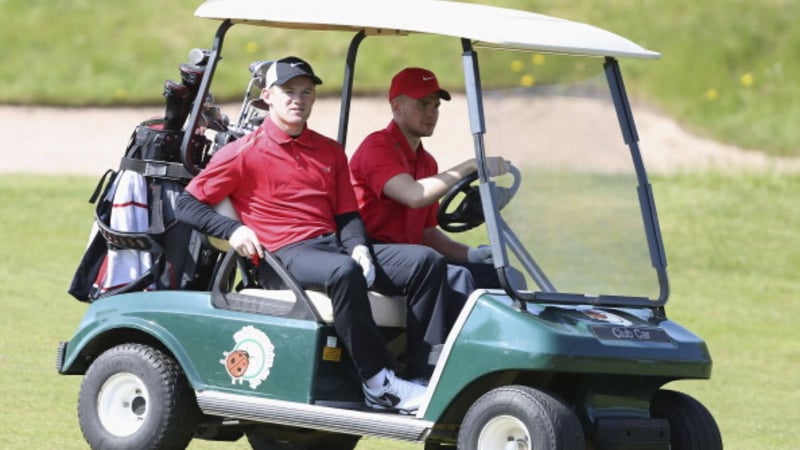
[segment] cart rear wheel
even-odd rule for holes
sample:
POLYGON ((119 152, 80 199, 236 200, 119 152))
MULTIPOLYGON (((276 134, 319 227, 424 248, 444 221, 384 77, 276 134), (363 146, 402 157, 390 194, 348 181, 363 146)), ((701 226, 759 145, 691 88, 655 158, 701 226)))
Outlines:
POLYGON ((475 402, 464 417, 458 437, 458 450, 584 450, 585 442, 581 425, 576 415, 563 403, 546 393, 526 386, 506 386, 489 391, 475 402))

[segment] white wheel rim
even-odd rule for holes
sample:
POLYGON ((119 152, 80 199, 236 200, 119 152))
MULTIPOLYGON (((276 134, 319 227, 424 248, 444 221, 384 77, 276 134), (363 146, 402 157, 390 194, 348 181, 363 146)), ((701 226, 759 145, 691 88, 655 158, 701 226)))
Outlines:
POLYGON ((149 400, 149 393, 146 386, 140 378, 130 373, 119 373, 110 377, 101 388, 97 400, 97 413, 102 426, 110 433, 118 437, 127 437, 137 432, 145 422, 149 400))
POLYGON ((477 448, 483 450, 525 450, 530 449, 531 438, 527 428, 520 420, 515 417, 508 415, 504 415, 495 417, 488 421, 482 429, 478 438, 478 444, 477 448))

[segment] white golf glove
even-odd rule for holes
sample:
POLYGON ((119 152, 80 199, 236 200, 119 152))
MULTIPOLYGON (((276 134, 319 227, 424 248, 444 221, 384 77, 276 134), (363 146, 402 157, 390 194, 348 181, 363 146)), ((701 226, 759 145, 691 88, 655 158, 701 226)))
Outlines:
POLYGON ((477 247, 472 247, 468 248, 468 252, 467 256, 469 263, 478 263, 491 264, 493 260, 491 247, 484 245, 477 247))
POLYGON ((255 254, 259 254, 260 244, 255 232, 247 226, 242 225, 235 230, 228 240, 229 243, 234 250, 241 256, 251 256, 255 254))
POLYGON ((368 287, 373 285, 375 278, 375 270, 369 250, 365 245, 357 245, 353 250, 351 256, 361 267, 368 287))

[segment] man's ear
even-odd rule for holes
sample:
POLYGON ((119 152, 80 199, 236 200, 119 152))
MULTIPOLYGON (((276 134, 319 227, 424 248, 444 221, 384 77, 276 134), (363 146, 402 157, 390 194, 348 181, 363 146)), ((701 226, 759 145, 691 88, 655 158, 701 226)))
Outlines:
POLYGON ((401 107, 401 96, 398 96, 393 99, 390 100, 390 104, 392 113, 396 116, 399 112, 401 107))
POLYGON ((269 107, 270 105, 270 93, 269 88, 262 88, 260 96, 269 107))

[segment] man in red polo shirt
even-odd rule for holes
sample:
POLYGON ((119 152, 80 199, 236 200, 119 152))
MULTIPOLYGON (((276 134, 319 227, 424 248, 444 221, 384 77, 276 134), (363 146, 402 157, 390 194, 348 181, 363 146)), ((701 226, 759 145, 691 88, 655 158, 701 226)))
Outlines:
POLYGON ((315 86, 321 82, 307 62, 295 57, 277 60, 268 70, 261 97, 269 108, 268 117, 255 132, 220 149, 213 157, 206 168, 191 181, 177 203, 177 218, 210 235, 226 239, 241 257, 263 256, 263 247, 273 253, 304 288, 315 288, 325 291, 333 302, 334 326, 362 378, 366 405, 371 408, 412 413, 419 407, 425 392, 425 387, 396 376, 390 368, 394 362, 373 319, 367 293, 368 287, 389 295, 406 295, 408 300, 406 378, 423 378, 429 376, 428 356, 432 347, 444 341, 444 313, 439 300, 445 290, 446 264, 442 256, 424 246, 402 245, 377 245, 369 248, 349 177, 348 162, 342 147, 336 142, 309 129, 307 123, 315 98, 315 86), (229 198, 241 221, 221 216, 211 206, 229 198))
MULTIPOLYGON (((458 181, 477 170, 476 159, 470 159, 440 173, 435 158, 423 147, 422 138, 431 136, 438 121, 440 103, 451 99, 450 93, 441 88, 434 73, 422 68, 406 68, 393 77, 388 95, 393 118, 386 128, 375 132, 366 137, 350 160, 351 179, 368 236, 374 242, 423 244, 436 250, 447 258, 449 286, 455 291, 448 304, 449 323, 452 323, 469 295, 476 287, 499 288, 500 284, 493 266, 491 251, 489 247, 471 247, 451 239, 438 227, 437 214, 438 200, 458 181)), ((501 157, 489 157, 486 161, 489 176, 497 176, 508 172, 510 163, 501 157)))

